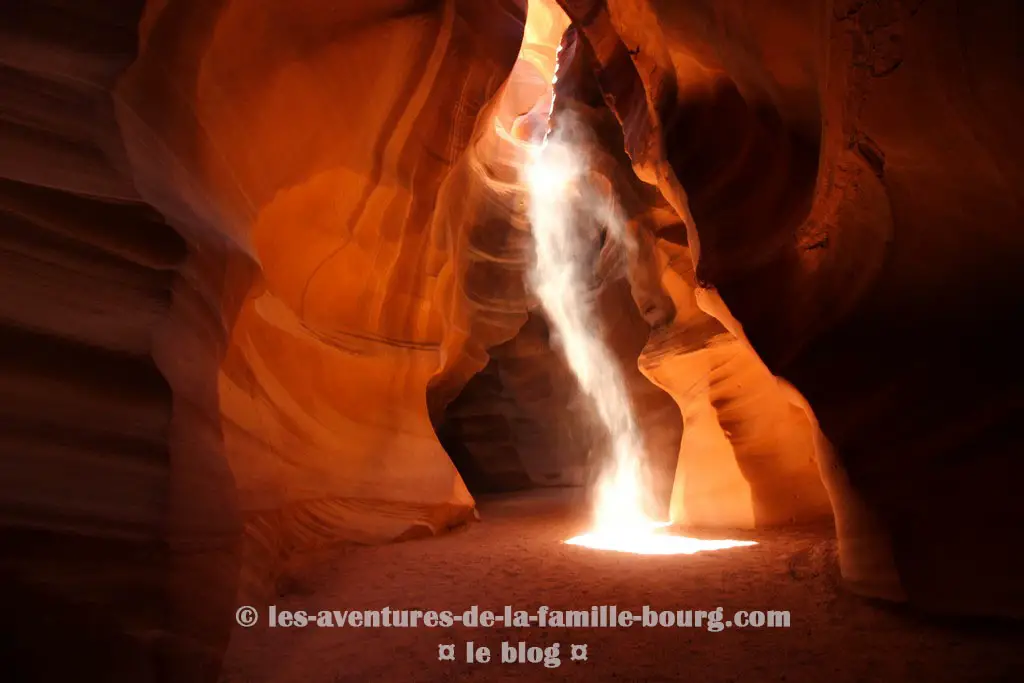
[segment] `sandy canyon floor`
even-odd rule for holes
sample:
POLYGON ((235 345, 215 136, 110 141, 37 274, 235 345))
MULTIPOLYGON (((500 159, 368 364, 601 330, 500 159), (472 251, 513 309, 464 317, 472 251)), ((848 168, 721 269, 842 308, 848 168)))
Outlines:
POLYGON ((722 606, 727 619, 736 610, 789 610, 790 628, 729 628, 717 633, 701 628, 593 628, 589 629, 492 627, 376 628, 267 628, 266 605, 259 605, 262 620, 251 629, 235 628, 225 664, 223 683, 301 683, 456 681, 784 681, 788 683, 897 682, 1024 682, 1024 627, 1002 623, 961 623, 928 621, 891 606, 872 603, 841 591, 834 561, 836 545, 829 528, 756 534, 757 546, 673 556, 636 556, 586 549, 561 543, 583 528, 582 503, 556 491, 481 500, 482 522, 442 537, 381 546, 340 548, 286 583, 288 590, 274 600, 278 610, 325 610, 412 609, 462 612, 473 605, 501 613, 506 605, 531 612, 541 605, 563 610, 586 610, 592 605, 617 605, 620 609, 709 610, 722 606), (559 642, 560 667, 500 662, 501 643, 548 647, 559 642), (467 640, 492 650, 490 663, 465 662, 467 640), (438 661, 438 645, 454 642, 456 661, 438 661), (571 661, 571 644, 587 644, 587 661, 571 661))

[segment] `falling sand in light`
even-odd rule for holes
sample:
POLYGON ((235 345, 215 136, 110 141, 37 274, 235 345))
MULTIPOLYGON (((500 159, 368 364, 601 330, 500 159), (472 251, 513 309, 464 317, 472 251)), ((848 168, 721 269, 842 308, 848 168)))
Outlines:
POLYGON ((569 134, 574 123, 563 117, 556 132, 550 128, 555 103, 554 86, 559 75, 556 60, 547 130, 541 143, 531 148, 524 176, 530 196, 529 214, 535 245, 535 258, 530 281, 553 327, 569 365, 608 434, 612 453, 596 487, 593 528, 587 533, 570 539, 566 543, 598 549, 643 554, 682 554, 755 544, 749 541, 705 540, 668 534, 669 523, 654 520, 646 513, 647 488, 644 475, 643 440, 618 363, 601 337, 591 291, 588 255, 594 247, 588 226, 596 222, 607 228, 608 234, 629 250, 636 249, 616 198, 600 195, 587 185, 586 159, 569 134))

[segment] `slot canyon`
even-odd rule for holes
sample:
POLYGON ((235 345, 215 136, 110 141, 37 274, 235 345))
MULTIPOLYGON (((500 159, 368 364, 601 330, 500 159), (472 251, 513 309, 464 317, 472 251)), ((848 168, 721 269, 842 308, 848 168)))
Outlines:
POLYGON ((1011 0, 55 0, 0 0, 0 681, 139 683, 294 683, 561 680, 1010 683, 1024 677, 1024 308, 1024 4, 1011 0), (382 610, 504 610, 521 610, 717 610, 788 614, 785 627, 543 625, 295 626, 280 614, 382 610), (634 502, 660 529, 601 537, 634 502), (559 661, 506 662, 503 642, 560 655, 559 661), (623 462, 643 473, 628 485, 623 462))

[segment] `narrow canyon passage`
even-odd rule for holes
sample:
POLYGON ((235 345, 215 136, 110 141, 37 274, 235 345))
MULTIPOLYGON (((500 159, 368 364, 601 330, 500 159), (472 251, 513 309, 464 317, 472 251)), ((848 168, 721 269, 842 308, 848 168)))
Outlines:
POLYGON ((1024 680, 1024 456, 1024 229, 1024 2, 1002 0, 13 0, 0 2, 0 617, 0 682, 231 683, 494 680, 1017 683, 1024 680), (395 627, 328 624, 343 615, 371 621, 377 609, 461 614, 472 608, 526 616, 654 611, 659 626, 457 625, 395 627), (659 623, 675 615, 737 622, 720 630, 659 623))
POLYGON ((582 501, 568 489, 485 497, 479 505, 485 521, 443 537, 375 547, 352 547, 324 555, 316 565, 284 581, 281 594, 268 599, 281 610, 379 610, 383 607, 462 612, 474 605, 500 614, 506 605, 532 612, 542 605, 561 610, 588 610, 591 605, 617 605, 620 609, 697 610, 789 610, 790 628, 729 628, 716 633, 703 628, 543 628, 470 627, 369 628, 268 628, 263 605, 258 625, 234 630, 225 662, 224 683, 355 683, 365 681, 648 681, 652 683, 768 681, 795 683, 898 681, 1014 683, 1024 663, 1021 628, 992 623, 960 625, 926 620, 906 610, 861 600, 840 589, 835 562, 836 542, 828 526, 757 533, 758 546, 672 556, 637 556, 579 548, 562 543, 588 522, 579 515, 582 501), (560 666, 548 669, 541 663, 500 663, 501 642, 548 647, 559 642, 560 666), (489 647, 494 656, 489 663, 466 663, 465 642, 489 647), (456 643, 455 661, 438 661, 438 644, 456 643), (587 643, 587 661, 570 661, 571 643, 587 643))

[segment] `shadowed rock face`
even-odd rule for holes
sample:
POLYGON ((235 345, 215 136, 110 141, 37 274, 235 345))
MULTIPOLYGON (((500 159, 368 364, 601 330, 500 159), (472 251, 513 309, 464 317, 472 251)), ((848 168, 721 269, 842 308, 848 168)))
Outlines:
MULTIPOLYGON (((1020 24, 1020 6, 1010 2, 792 2, 760 6, 737 2, 610 1, 607 6, 567 0, 564 5, 598 56, 598 81, 624 128, 627 150, 638 173, 657 186, 685 219, 700 306, 756 352, 769 369, 793 385, 792 402, 807 401, 826 439, 819 438, 820 464, 836 515, 844 577, 853 588, 868 594, 907 599, 931 610, 1020 615, 1024 607, 1019 581, 1021 555, 1008 543, 1024 514, 1008 483, 1021 477, 1020 438, 1010 421, 1021 408, 1019 333, 1003 323, 1020 315, 1018 266, 1022 253, 1020 190, 1024 179, 1016 121, 1022 110, 1020 55, 1011 26, 1020 24)), ((656 334, 646 353, 665 354, 656 334)))
POLYGON ((60 680, 88 671, 111 680, 152 680, 156 668, 183 679, 215 675, 227 639, 224 618, 210 616, 230 611, 239 568, 232 545, 240 529, 231 476, 210 443, 217 438, 215 427, 173 434, 184 398, 196 412, 215 405, 216 335, 199 345, 190 341, 215 330, 221 317, 183 289, 189 245, 136 191, 110 93, 118 76, 135 58, 141 2, 5 4, 0 42, 0 266, 4 292, 0 306, 0 424, 0 498, 2 607, 27 618, 4 625, 0 650, 5 676, 13 680, 60 680), (198 383, 176 392, 167 351, 197 369, 198 383))
MULTIPOLYGON (((4 453, 0 469, 1 605, 29 617, 1 641, 32 668, 8 670, 14 680, 52 680, 89 670, 113 681, 215 680, 235 606, 265 597, 294 565, 330 543, 382 542, 441 532, 474 517, 474 491, 583 482, 600 444, 523 281, 532 248, 518 172, 547 78, 562 25, 552 4, 519 62, 526 7, 514 0, 422 2, 52 1, 4 6, 0 26, 0 407, 4 453)), ((761 526, 817 519, 835 510, 843 575, 853 589, 938 611, 1020 615, 1024 609, 1015 539, 1024 513, 1012 491, 1021 471, 1019 435, 1010 421, 1021 409, 1019 262, 1024 140, 1015 129, 1023 109, 1015 2, 703 2, 696 0, 562 1, 575 23, 558 98, 593 128, 594 178, 620 195, 641 249, 631 262, 606 246, 595 280, 605 335, 624 367, 664 503, 675 521, 712 526, 761 526)))
POLYGON ((472 492, 483 493, 526 489, 538 486, 577 486, 583 483, 587 455, 595 444, 588 414, 570 370, 551 343, 549 328, 542 316, 533 313, 513 339, 489 350, 490 360, 486 368, 474 376, 444 412, 443 424, 438 429, 442 442, 472 492))
POLYGON ((11 648, 68 641, 66 661, 39 654, 29 673, 48 681, 84 666, 107 680, 212 680, 225 644, 233 605, 264 595, 291 564, 322 545, 341 541, 380 542, 440 531, 473 517, 473 501, 434 434, 426 406, 428 383, 452 395, 487 360, 483 349, 510 338, 526 318, 521 271, 494 258, 502 244, 473 237, 496 216, 509 225, 510 208, 495 202, 466 149, 496 144, 485 122, 515 59, 523 33, 523 8, 510 2, 389 3, 302 5, 174 0, 170 2, 35 6, 4 13, 0 79, 5 94, 0 122, 4 281, 15 298, 3 304, 4 402, 6 451, 3 482, 4 574, 22 611, 48 614, 38 629, 24 624, 11 648))

